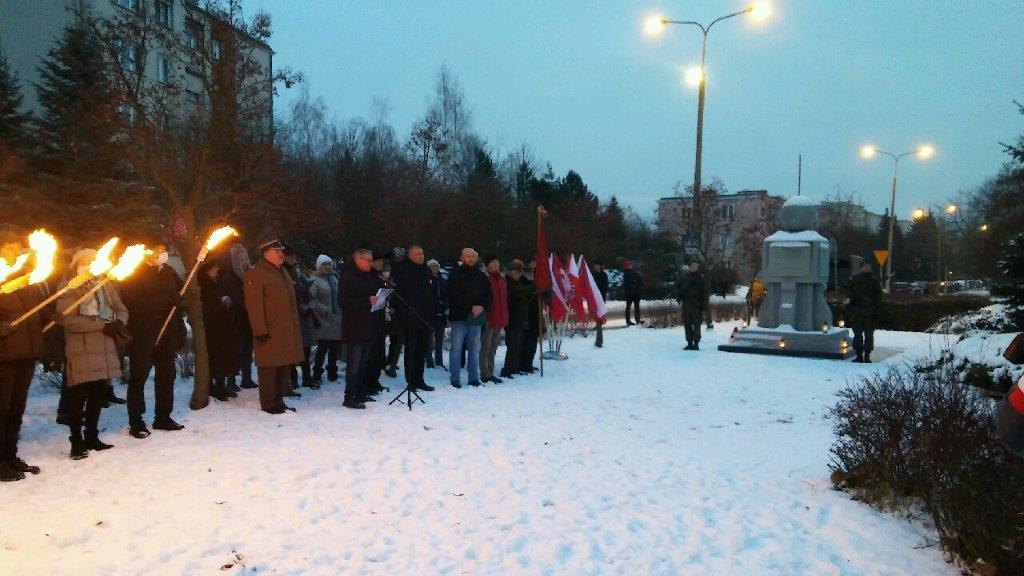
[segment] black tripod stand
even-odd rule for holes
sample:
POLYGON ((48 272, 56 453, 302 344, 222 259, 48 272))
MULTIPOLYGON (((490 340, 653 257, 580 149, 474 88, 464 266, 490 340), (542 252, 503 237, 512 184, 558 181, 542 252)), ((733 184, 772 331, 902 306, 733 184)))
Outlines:
MULTIPOLYGON (((388 403, 389 406, 396 402, 407 405, 409 410, 411 411, 414 403, 417 399, 420 403, 426 404, 417 392, 417 384, 407 384, 406 388, 388 403), (403 394, 406 396, 405 401, 402 401, 403 394)), ((424 319, 411 307, 407 301, 395 292, 391 292, 390 296, 393 296, 406 306, 411 313, 425 326, 432 329, 432 325, 424 319)))

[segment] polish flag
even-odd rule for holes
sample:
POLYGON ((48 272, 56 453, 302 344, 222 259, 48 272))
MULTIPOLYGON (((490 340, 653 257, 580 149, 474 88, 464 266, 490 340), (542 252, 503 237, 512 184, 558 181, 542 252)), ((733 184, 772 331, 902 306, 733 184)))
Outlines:
POLYGON ((570 257, 567 273, 570 291, 569 294, 569 304, 576 316, 579 322, 586 322, 587 315, 584 305, 584 291, 581 282, 581 278, 579 261, 573 253, 570 257))
POLYGON ((567 275, 559 258, 552 253, 548 259, 548 270, 550 275, 552 287, 552 297, 550 305, 550 312, 552 321, 556 323, 564 321, 568 314, 569 307, 568 300, 568 280, 567 275))
POLYGON ((582 292, 582 297, 587 303, 591 319, 600 324, 607 322, 607 308, 590 270, 586 262, 584 257, 581 256, 578 268, 580 272, 580 288, 582 292))

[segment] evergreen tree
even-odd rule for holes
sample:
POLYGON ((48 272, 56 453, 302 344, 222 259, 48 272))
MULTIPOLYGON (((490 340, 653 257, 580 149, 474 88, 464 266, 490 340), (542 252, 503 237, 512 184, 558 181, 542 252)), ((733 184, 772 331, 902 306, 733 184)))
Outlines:
POLYGON ((117 177, 123 173, 124 157, 119 151, 119 135, 123 134, 125 126, 124 120, 118 112, 118 106, 101 44, 85 26, 77 23, 68 28, 39 68, 41 80, 37 86, 42 112, 37 122, 38 135, 42 148, 43 170, 88 181, 117 177))
POLYGON ((16 151, 26 149, 28 142, 28 115, 22 112, 21 108, 23 99, 17 77, 11 70, 4 55, 0 52, 0 145, 16 151))
POLYGON ((1005 283, 995 286, 993 293, 998 296, 1006 297, 1005 303, 1010 310, 1009 314, 1017 329, 1024 329, 1024 232, 1007 243, 1002 259, 998 262, 998 267, 1005 277, 1005 283))

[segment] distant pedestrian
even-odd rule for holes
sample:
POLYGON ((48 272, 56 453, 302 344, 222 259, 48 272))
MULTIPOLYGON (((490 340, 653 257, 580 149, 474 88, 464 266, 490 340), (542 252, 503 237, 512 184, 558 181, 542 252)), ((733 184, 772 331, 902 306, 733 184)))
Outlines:
POLYGON ((643 324, 640 308, 641 292, 643 285, 643 278, 639 271, 636 270, 633 263, 628 260, 622 262, 623 272, 623 278, 622 283, 623 295, 626 302, 625 314, 627 323, 627 326, 637 324, 643 324), (635 311, 635 322, 631 319, 630 312, 632 306, 635 311))
MULTIPOLYGON (((599 260, 594 262, 592 269, 594 281, 597 287, 603 301, 607 302, 607 297, 609 281, 607 273, 604 270, 603 262, 599 260)), ((595 347, 603 347, 603 322, 596 322, 596 330, 595 347)))
POLYGON ((746 321, 748 325, 752 323, 754 317, 759 317, 759 310, 763 302, 765 294, 765 290, 759 276, 755 275, 748 289, 746 296, 746 321))
POLYGON ((689 271, 679 282, 677 293, 677 298, 682 308, 682 316, 687 344, 684 350, 699 350, 699 344, 701 337, 701 326, 703 314, 708 302, 708 296, 705 281, 700 269, 700 264, 694 260, 689 267, 689 271))
POLYGON ((850 290, 850 300, 847 308, 849 321, 854 334, 853 345, 856 355, 854 362, 870 363, 874 344, 874 333, 880 314, 882 302, 882 293, 879 281, 873 276, 871 263, 867 260, 862 264, 858 273, 851 279, 850 290))

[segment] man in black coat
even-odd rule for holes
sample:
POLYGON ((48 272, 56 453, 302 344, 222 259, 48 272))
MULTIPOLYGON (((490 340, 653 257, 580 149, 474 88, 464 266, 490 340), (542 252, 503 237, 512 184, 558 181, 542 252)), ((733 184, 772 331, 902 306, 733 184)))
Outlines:
POLYGON ((627 260, 623 262, 623 283, 622 285, 624 298, 626 302, 626 314, 627 325, 643 324, 640 313, 640 306, 641 290, 643 286, 643 276, 634 268, 633 263, 627 260), (630 311, 631 305, 635 310, 635 323, 630 317, 630 311))
POLYGON ((492 294, 489 280, 477 267, 479 256, 474 249, 467 247, 462 250, 460 257, 461 265, 454 270, 449 281, 450 320, 452 328, 451 347, 449 358, 450 377, 452 386, 461 389, 460 378, 463 348, 467 349, 467 364, 468 382, 470 386, 480 386, 479 362, 481 329, 486 321, 486 310, 491 304, 492 294))
POLYGON ((871 363, 870 356, 873 349, 873 335, 878 319, 882 301, 882 292, 879 283, 872 273, 872 268, 870 262, 865 260, 858 273, 851 279, 850 290, 850 301, 848 307, 848 318, 854 334, 853 345, 856 355, 854 362, 871 363))
POLYGON ((395 305, 405 338, 404 370, 407 387, 416 390, 434 391, 434 388, 426 384, 424 378, 425 363, 434 327, 433 322, 436 304, 431 287, 431 273, 424 263, 425 257, 422 247, 413 244, 409 249, 405 258, 397 264, 395 269, 397 301, 395 305))
POLYGON ((507 266, 507 277, 509 321, 505 328, 506 354, 503 368, 500 374, 501 378, 512 379, 513 375, 520 372, 521 358, 524 352, 525 333, 529 326, 530 297, 533 291, 533 284, 523 279, 523 262, 517 259, 507 266))
POLYGON ((184 324, 177 306, 181 300, 179 294, 183 283, 175 271, 167 264, 168 254, 164 245, 156 245, 140 267, 119 286, 121 298, 128 311, 127 328, 132 337, 127 349, 130 364, 127 398, 127 406, 130 436, 141 439, 151 435, 143 419, 145 410, 144 386, 152 369, 154 373, 155 403, 153 429, 175 431, 185 428, 171 418, 176 374, 175 359, 177 351, 185 346, 186 340, 184 324), (155 341, 165 319, 173 311, 173 316, 160 342, 155 341))
POLYGON ((237 393, 241 388, 254 389, 259 386, 252 379, 253 353, 253 336, 244 298, 244 276, 251 267, 251 261, 247 250, 242 244, 234 244, 229 249, 219 282, 221 288, 231 300, 230 311, 234 323, 236 351, 241 379, 240 385, 235 383, 234 378, 229 379, 227 389, 237 393))
MULTIPOLYGON (((603 301, 607 302, 607 295, 609 282, 607 273, 604 270, 603 262, 599 260, 593 264, 592 270, 594 281, 597 287, 603 301)), ((596 330, 595 347, 603 347, 603 324, 599 321, 596 326, 596 330)))
POLYGON ((540 327, 542 321, 538 301, 540 297, 536 292, 535 273, 537 264, 535 259, 529 262, 525 268, 521 282, 529 288, 529 297, 527 305, 528 323, 524 335, 524 341, 519 360, 519 374, 529 374, 537 371, 533 364, 533 359, 537 355, 540 327))
POLYGON ((367 393, 363 388, 374 340, 378 329, 371 309, 377 302, 378 282, 371 273, 373 257, 369 250, 361 249, 354 252, 351 261, 342 268, 339 295, 342 313, 341 335, 342 341, 346 346, 346 385, 343 406, 355 409, 365 409, 364 397, 367 393))
POLYGON ((708 296, 704 278, 700 270, 700 264, 696 262, 691 262, 689 272, 680 281, 678 287, 677 298, 681 305, 684 327, 687 343, 686 350, 699 350, 699 342, 701 338, 701 325, 703 317, 703 313, 708 301, 708 296))
POLYGON ((431 273, 430 283, 431 287, 431 293, 435 301, 433 324, 433 335, 427 357, 427 367, 432 369, 436 366, 444 368, 443 353, 444 336, 447 323, 448 293, 447 280, 440 274, 440 264, 435 260, 429 260, 427 265, 431 273))

